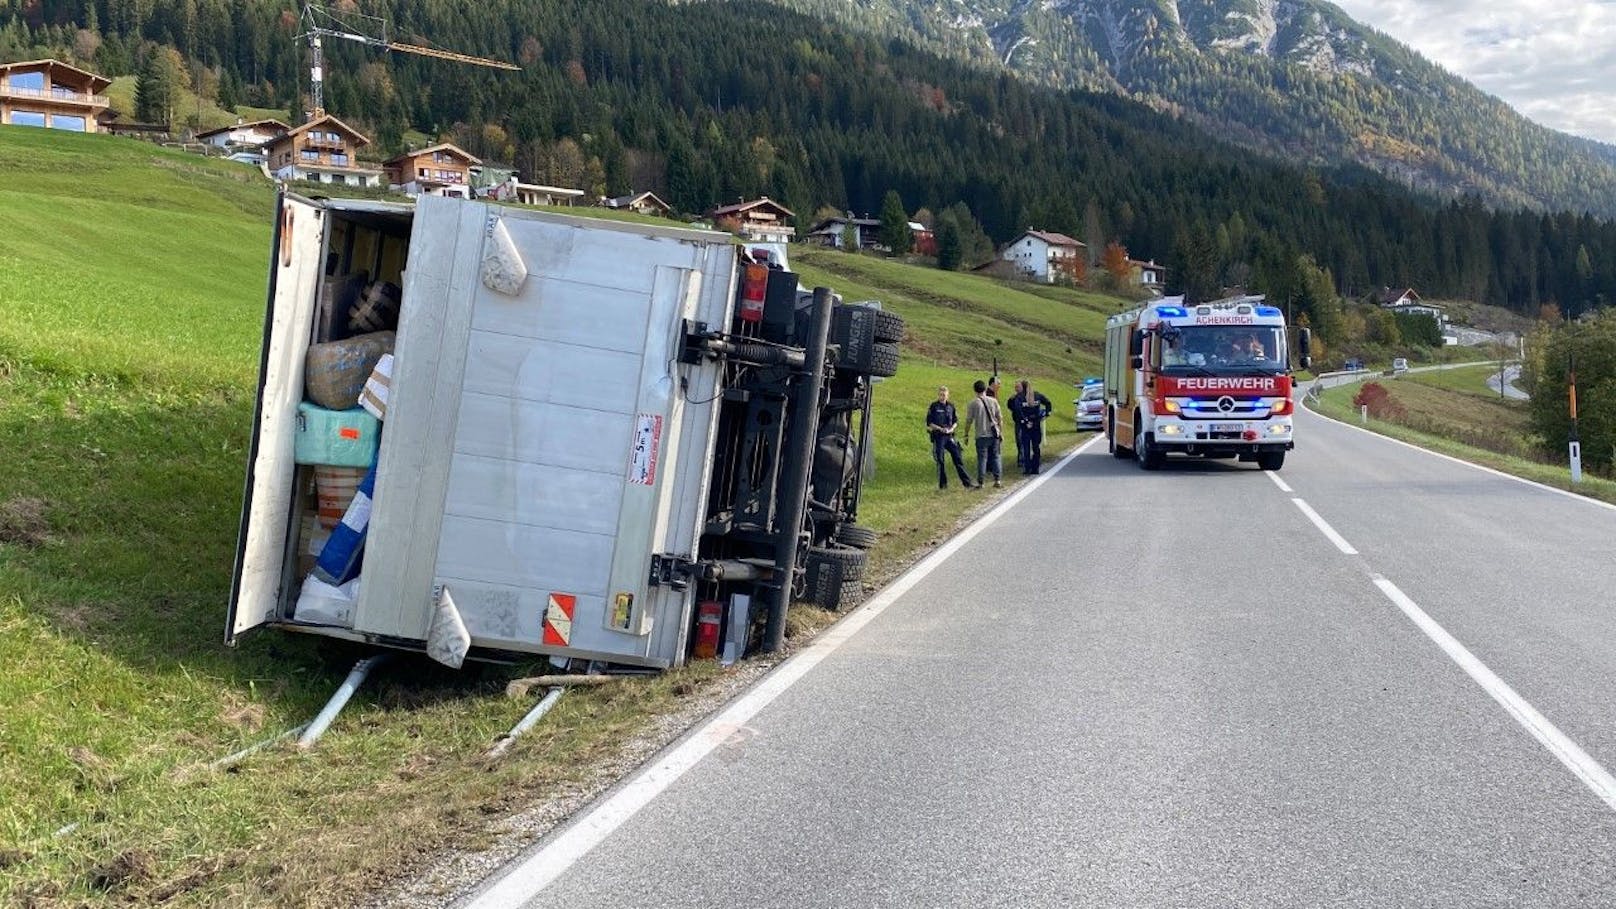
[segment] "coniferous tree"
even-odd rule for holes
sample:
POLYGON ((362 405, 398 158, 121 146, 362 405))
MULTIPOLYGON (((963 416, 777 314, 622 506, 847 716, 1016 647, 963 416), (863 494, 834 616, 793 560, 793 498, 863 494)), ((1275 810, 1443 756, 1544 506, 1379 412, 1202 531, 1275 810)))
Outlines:
POLYGON ((882 243, 895 255, 905 255, 913 248, 913 236, 907 212, 899 195, 896 190, 888 190, 883 199, 880 215, 879 235, 882 243))
POLYGON ((957 270, 961 265, 964 251, 960 226, 953 211, 946 211, 937 219, 936 232, 938 267, 945 270, 957 270))

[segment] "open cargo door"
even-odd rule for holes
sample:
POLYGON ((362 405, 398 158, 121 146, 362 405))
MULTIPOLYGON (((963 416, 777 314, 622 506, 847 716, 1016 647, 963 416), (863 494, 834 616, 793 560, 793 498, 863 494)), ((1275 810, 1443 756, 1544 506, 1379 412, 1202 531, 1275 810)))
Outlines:
POLYGON ((304 364, 312 328, 315 288, 321 272, 321 254, 326 212, 316 204, 283 194, 278 206, 254 420, 228 618, 226 641, 274 619, 285 575, 284 564, 296 471, 294 463, 294 432, 297 406, 302 396, 304 364))

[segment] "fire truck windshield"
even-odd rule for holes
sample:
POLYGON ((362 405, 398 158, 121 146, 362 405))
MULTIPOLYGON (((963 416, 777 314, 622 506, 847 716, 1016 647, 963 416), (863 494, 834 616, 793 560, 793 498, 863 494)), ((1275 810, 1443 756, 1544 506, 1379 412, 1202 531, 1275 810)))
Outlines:
POLYGON ((1161 332, 1156 365, 1165 373, 1218 374, 1242 374, 1258 371, 1265 373, 1284 372, 1287 353, 1284 328, 1276 326, 1169 326, 1161 332))

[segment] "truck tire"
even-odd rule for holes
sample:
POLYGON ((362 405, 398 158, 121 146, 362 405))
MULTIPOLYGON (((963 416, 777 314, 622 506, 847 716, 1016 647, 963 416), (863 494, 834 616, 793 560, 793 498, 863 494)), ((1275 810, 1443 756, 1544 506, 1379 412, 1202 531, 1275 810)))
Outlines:
POLYGON ((834 611, 848 598, 848 592, 859 590, 866 556, 863 550, 813 547, 809 549, 803 595, 805 601, 834 611))
POLYGON ((810 568, 805 583, 801 599, 805 602, 833 610, 839 606, 844 586, 849 582, 843 579, 839 566, 821 563, 816 567, 810 568))
POLYGON ((1279 471, 1283 466, 1285 459, 1285 452, 1281 450, 1272 452, 1262 452, 1258 454, 1257 461, 1259 468, 1264 471, 1279 471))
POLYGON ((845 581, 840 590, 838 601, 832 609, 842 610, 857 605, 862 601, 864 593, 862 581, 855 580, 851 581, 845 581))
POLYGON ((877 342, 890 343, 900 343, 904 337, 905 323, 901 316, 884 310, 875 310, 876 317, 874 324, 874 338, 877 342))
POLYGON ((1117 459, 1127 459, 1133 455, 1130 450, 1118 444, 1116 434, 1114 412, 1110 412, 1107 419, 1107 443, 1110 454, 1117 459))
POLYGON ((836 541, 859 549, 871 549, 875 544, 878 536, 875 531, 863 526, 848 522, 838 525, 835 534, 836 541))
POLYGON ((1150 444, 1149 440, 1140 430, 1136 422, 1134 441, 1134 454, 1141 468, 1147 471, 1159 470, 1163 465, 1165 457, 1163 453, 1150 444))
POLYGON ((899 349, 897 344, 881 342, 876 344, 873 350, 868 375, 882 377, 891 377, 896 375, 899 367, 899 349))
POLYGON ((828 566, 839 569, 840 575, 839 581, 860 579, 867 560, 867 554, 864 550, 848 547, 835 546, 831 547, 809 547, 806 562, 811 582, 817 567, 820 574, 826 573, 821 568, 828 566))

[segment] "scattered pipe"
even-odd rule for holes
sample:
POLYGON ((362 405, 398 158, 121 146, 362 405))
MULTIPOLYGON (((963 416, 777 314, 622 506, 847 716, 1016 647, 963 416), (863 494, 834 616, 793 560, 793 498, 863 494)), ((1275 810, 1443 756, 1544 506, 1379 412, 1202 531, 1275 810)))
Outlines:
POLYGON ((228 769, 247 757, 267 747, 302 733, 309 727, 308 723, 286 730, 272 737, 260 741, 232 754, 213 762, 209 765, 212 770, 223 770, 228 769))
POLYGON ((487 759, 497 759, 507 751, 514 740, 534 726, 558 701, 567 688, 557 686, 551 688, 545 697, 534 707, 507 733, 499 738, 486 754, 487 759))
POLYGON ((304 749, 311 747, 321 737, 374 667, 388 658, 389 654, 383 653, 359 660, 318 715, 305 727, 297 743, 298 747, 304 749))
POLYGON ((591 674, 567 674, 563 675, 547 675, 517 679, 510 682, 506 688, 507 696, 513 698, 526 697, 533 689, 543 687, 593 686, 606 684, 617 681, 624 677, 617 675, 591 674))

